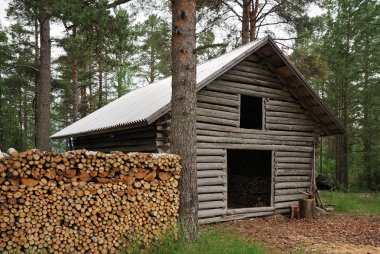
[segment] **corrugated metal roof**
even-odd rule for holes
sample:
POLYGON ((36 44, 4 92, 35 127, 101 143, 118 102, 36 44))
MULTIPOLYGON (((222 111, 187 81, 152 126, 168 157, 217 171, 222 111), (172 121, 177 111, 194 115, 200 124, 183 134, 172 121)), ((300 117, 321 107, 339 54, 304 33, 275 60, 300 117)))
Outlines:
MULTIPOLYGON (((51 138, 59 138, 79 136, 95 132, 101 132, 113 129, 127 128, 131 126, 147 125, 153 122, 170 110, 171 92, 171 76, 162 80, 135 90, 125 95, 92 113, 51 136, 51 138)), ((341 124, 306 82, 303 77, 290 61, 280 50, 269 35, 261 39, 245 45, 219 57, 197 66, 197 90, 201 89, 241 61, 247 56, 266 45, 270 45, 289 68, 302 83, 307 90, 308 94, 321 108, 328 120, 321 120, 322 124, 333 124, 336 131, 331 134, 340 134, 346 132, 341 124)))
MULTIPOLYGON (((150 124, 156 120, 163 114, 169 110, 171 98, 171 77, 169 77, 133 91, 123 96, 90 114, 65 128, 51 136, 51 138, 56 138, 71 137, 81 135, 92 132, 140 123, 150 124)), ((199 88, 210 82, 233 66, 242 59, 264 44, 268 40, 268 36, 262 39, 245 45, 219 57, 197 66, 197 87, 199 88)))

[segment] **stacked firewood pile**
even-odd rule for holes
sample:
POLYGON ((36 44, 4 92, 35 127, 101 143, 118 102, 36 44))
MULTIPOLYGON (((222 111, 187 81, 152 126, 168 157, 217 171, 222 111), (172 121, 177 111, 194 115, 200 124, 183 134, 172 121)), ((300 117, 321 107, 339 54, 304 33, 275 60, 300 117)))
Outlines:
POLYGON ((180 172, 179 156, 164 154, 125 153, 117 152, 108 154, 83 150, 59 154, 55 152, 44 152, 37 150, 31 150, 20 152, 10 149, 7 154, 0 153, 0 253, 18 253, 22 252, 35 253, 41 252, 60 253, 114 253, 126 244, 125 238, 145 243, 175 226, 179 207, 178 181, 180 172))
POLYGON ((259 207, 270 206, 271 184, 271 177, 257 176, 233 175, 228 178, 228 188, 229 186, 228 195, 228 203, 230 207, 240 208, 241 207, 259 207))

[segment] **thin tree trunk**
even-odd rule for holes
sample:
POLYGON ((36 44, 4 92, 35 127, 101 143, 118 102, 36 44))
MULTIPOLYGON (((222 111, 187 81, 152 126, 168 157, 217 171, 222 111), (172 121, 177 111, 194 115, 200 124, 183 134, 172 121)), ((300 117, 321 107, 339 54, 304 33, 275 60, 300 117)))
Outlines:
POLYGON ((173 153, 180 155, 182 168, 179 188, 180 186, 180 192, 179 225, 181 231, 187 239, 191 240, 195 239, 198 233, 198 206, 197 183, 196 154, 196 55, 195 51, 196 44, 195 35, 196 15, 195 0, 173 0, 172 3, 172 102, 172 117, 171 121, 172 139, 172 145, 173 153))
POLYGON ((42 3, 40 11, 41 15, 40 24, 40 73, 37 103, 37 126, 36 124, 37 143, 36 145, 38 149, 45 150, 50 150, 50 139, 49 141, 51 123, 50 122, 51 84, 51 62, 50 27, 50 20, 48 7, 49 7, 47 3, 42 3))
POLYGON ((80 96, 81 100, 80 111, 81 118, 85 117, 87 114, 87 101, 86 86, 82 86, 80 89, 80 96))
POLYGON ((153 83, 155 79, 155 56, 153 47, 151 47, 150 50, 150 65, 149 69, 150 67, 149 83, 153 83))
POLYGON ((255 0, 255 2, 254 4, 253 2, 254 0, 251 0, 251 4, 250 21, 250 41, 252 41, 256 40, 256 27, 257 21, 256 23, 257 17, 257 16, 259 5, 259 0, 255 0))
MULTIPOLYGON (((34 128, 33 135, 34 145, 36 148, 37 144, 37 127, 36 129, 37 123, 37 101, 38 97, 39 77, 39 73, 36 72, 34 75, 34 98, 33 103, 34 123, 34 128)), ((39 22, 37 18, 36 17, 34 24, 34 38, 35 42, 34 49, 34 58, 35 56, 34 62, 35 66, 39 66, 39 22)))
POLYGON ((249 42, 250 34, 249 20, 250 8, 250 0, 243 0, 243 4, 242 23, 242 43, 243 45, 248 43, 249 42))
POLYGON ((98 67, 98 82, 99 87, 98 92, 98 108, 101 108, 103 105, 103 69, 102 64, 100 59, 99 58, 98 67))
MULTIPOLYGON (((73 83, 72 92, 72 103, 73 107, 72 114, 72 122, 74 122, 77 120, 78 112, 78 66, 78 60, 76 54, 76 52, 73 57, 74 57, 71 68, 72 70, 72 85, 73 83)), ((73 30, 72 38, 73 42, 75 45, 76 47, 76 27, 74 27, 73 30)))

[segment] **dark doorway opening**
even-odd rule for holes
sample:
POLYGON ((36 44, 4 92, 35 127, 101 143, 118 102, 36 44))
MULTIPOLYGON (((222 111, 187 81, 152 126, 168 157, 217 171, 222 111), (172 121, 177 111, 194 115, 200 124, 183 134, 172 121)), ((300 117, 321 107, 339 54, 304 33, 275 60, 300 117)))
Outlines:
POLYGON ((251 129, 262 129, 263 127, 263 105, 262 98, 256 97, 251 96, 241 95, 241 105, 240 124, 240 128, 251 129))
POLYGON ((228 186, 227 185, 228 194, 228 208, 231 209, 241 208, 264 207, 271 206, 272 174, 272 151, 252 150, 227 150, 228 186))

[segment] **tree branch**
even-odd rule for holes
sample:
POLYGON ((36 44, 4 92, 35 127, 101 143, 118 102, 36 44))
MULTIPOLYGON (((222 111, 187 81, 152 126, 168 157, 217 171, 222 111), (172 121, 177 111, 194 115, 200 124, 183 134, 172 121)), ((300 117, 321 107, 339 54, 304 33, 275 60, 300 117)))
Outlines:
POLYGON ((198 52, 199 51, 201 51, 209 48, 220 47, 224 47, 228 45, 228 44, 223 43, 219 43, 217 44, 211 44, 200 46, 194 49, 193 52, 194 54, 198 52))
POLYGON ((15 65, 14 68, 27 68, 32 70, 36 72, 37 73, 41 72, 40 71, 40 70, 32 66, 28 65, 24 65, 20 64, 22 65, 15 65))

